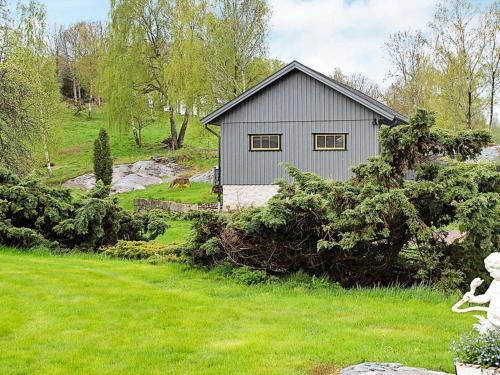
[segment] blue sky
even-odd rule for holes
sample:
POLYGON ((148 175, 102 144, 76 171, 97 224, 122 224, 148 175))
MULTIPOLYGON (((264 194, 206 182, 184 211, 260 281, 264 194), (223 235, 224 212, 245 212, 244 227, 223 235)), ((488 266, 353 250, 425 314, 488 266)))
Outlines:
MULTIPOLYGON (((269 55, 287 62, 297 60, 329 75, 335 67, 340 67, 346 73, 362 72, 381 85, 386 85, 389 63, 383 52, 383 46, 389 35, 397 31, 411 29, 425 29, 433 14, 437 0, 269 0, 273 13, 271 21, 270 47, 269 55)), ((70 24, 80 20, 107 20, 110 0, 40 0, 47 8, 49 24, 70 24)), ((478 3, 488 3, 493 0, 477 0, 478 3)), ((14 5, 18 0, 7 0, 10 5, 14 5)))
MULTIPOLYGON (((110 0, 38 0, 42 3, 45 4, 50 25, 57 24, 70 24, 82 20, 105 20, 107 17, 109 9, 110 0)), ((13 7, 17 4, 18 0, 7 0, 8 4, 13 7)))

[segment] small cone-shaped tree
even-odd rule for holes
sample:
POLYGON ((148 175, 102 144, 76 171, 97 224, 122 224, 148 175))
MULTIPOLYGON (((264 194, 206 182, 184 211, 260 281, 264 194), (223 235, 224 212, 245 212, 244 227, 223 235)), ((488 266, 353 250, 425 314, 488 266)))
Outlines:
POLYGON ((105 129, 101 129, 97 138, 94 143, 94 154, 93 156, 94 170, 96 181, 100 180, 106 185, 111 185, 112 179, 112 165, 111 152, 109 144, 109 137, 105 129))

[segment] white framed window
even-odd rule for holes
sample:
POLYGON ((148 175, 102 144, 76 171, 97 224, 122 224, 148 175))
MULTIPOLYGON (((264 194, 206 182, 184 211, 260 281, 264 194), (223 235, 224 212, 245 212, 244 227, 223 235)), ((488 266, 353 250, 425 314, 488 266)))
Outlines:
POLYGON ((313 134, 314 146, 314 150, 319 151, 326 151, 330 150, 337 151, 342 151, 347 150, 347 133, 317 133, 313 134))
POLYGON ((249 136, 250 148, 249 146, 250 151, 281 151, 281 134, 250 134, 249 136))

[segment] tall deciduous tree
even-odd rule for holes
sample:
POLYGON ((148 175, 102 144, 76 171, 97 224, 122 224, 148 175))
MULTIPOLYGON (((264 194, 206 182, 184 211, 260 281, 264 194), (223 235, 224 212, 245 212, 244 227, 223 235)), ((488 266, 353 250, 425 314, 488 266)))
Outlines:
POLYGON ((2 27, 0 62, 0 163, 10 169, 22 174, 28 173, 41 151, 50 178, 52 174, 50 156, 50 150, 57 145, 56 139, 59 108, 59 87, 57 79, 54 60, 48 47, 48 38, 44 6, 34 1, 29 1, 18 6, 18 14, 12 22, 4 21, 2 27))
POLYGON ((433 46, 441 72, 445 78, 442 82, 443 88, 443 93, 446 97, 448 105, 458 104, 462 121, 469 129, 480 126, 481 118, 484 107, 484 101, 481 95, 482 74, 483 64, 488 38, 483 31, 485 25, 478 8, 468 0, 453 0, 448 2, 442 2, 438 4, 434 18, 430 25, 434 35, 433 46))
POLYGON ((44 161, 47 169, 48 177, 53 177, 52 165, 50 155, 50 149, 57 145, 56 138, 58 131, 58 119, 61 109, 60 105, 59 84, 56 73, 56 65, 49 46, 49 37, 46 19, 46 12, 44 6, 32 0, 30 0, 26 5, 20 4, 20 22, 18 28, 21 42, 27 49, 29 53, 26 57, 26 63, 33 67, 36 73, 31 76, 32 81, 35 86, 37 94, 37 103, 35 111, 38 111, 37 119, 41 130, 41 143, 44 161))
POLYGON ((494 120, 494 113, 497 96, 497 92, 499 84, 498 76, 500 60, 500 43, 499 39, 500 27, 500 3, 496 0, 489 8, 484 17, 484 26, 483 33, 485 33, 486 41, 486 47, 484 67, 486 79, 486 83, 488 95, 489 96, 488 103, 489 108, 488 125, 491 130, 494 120))
POLYGON ((216 101, 223 102, 230 100, 258 82, 264 77, 258 69, 253 69, 253 65, 261 63, 265 59, 267 51, 267 36, 269 28, 270 8, 265 0, 216 0, 215 9, 211 14, 209 21, 208 45, 210 52, 210 59, 209 72, 212 84, 213 96, 216 101))
POLYGON ((206 31, 207 4, 203 1, 193 0, 177 0, 172 10, 172 36, 169 59, 167 67, 167 73, 169 77, 169 85, 168 92, 170 103, 176 108, 176 112, 183 115, 183 120, 178 134, 175 125, 174 111, 170 112, 172 148, 182 148, 190 115, 194 110, 203 106, 202 98, 206 97, 208 86, 206 78, 207 61, 208 57, 204 42, 206 31))
POLYGON ((361 73, 346 74, 342 72, 340 68, 336 67, 330 77, 342 83, 344 83, 374 98, 378 100, 382 100, 383 96, 382 91, 379 85, 375 82, 371 80, 366 76, 361 73))
POLYGON ((105 25, 101 22, 96 21, 94 22, 79 22, 68 27, 61 27, 55 36, 55 47, 58 65, 58 70, 61 81, 70 81, 72 85, 72 93, 75 105, 77 106, 78 112, 83 109, 83 104, 82 89, 85 91, 88 111, 88 117, 92 116, 92 106, 95 99, 100 104, 100 95, 98 91, 98 81, 100 74, 100 61, 104 52, 104 45, 106 30, 105 25))
POLYGON ((428 52, 427 42, 421 31, 412 31, 408 30, 398 32, 390 36, 384 47, 386 53, 389 60, 392 64, 389 74, 392 82, 385 94, 385 98, 388 104, 403 113, 409 113, 413 111, 415 107, 423 107, 428 105, 427 99, 429 95, 432 95, 432 82, 435 77, 428 52))
POLYGON ((178 139, 175 124, 175 113, 176 107, 170 96, 169 86, 172 80, 169 67, 172 44, 173 12, 174 2, 167 0, 112 0, 111 5, 111 22, 109 30, 109 49, 106 66, 107 71, 105 79, 108 93, 116 91, 121 94, 109 96, 111 122, 123 128, 134 127, 134 116, 141 105, 131 108, 130 103, 138 103, 137 100, 153 100, 157 111, 169 111, 170 129, 173 150, 178 148, 178 139), (115 78, 120 77, 126 77, 129 72, 132 76, 124 80, 115 78), (129 107, 128 112, 120 109, 125 107, 129 107), (123 115, 128 116, 128 121, 124 121, 123 115), (135 99, 127 98, 128 95, 135 99))

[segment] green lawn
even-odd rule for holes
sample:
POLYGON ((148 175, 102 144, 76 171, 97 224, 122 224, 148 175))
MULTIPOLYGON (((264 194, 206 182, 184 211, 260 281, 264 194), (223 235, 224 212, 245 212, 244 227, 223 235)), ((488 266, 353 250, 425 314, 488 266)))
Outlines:
POLYGON ((93 118, 89 120, 85 115, 75 116, 71 110, 67 109, 61 119, 62 123, 60 143, 51 158, 54 163, 54 177, 47 182, 57 184, 65 181, 70 178, 92 171, 92 161, 93 143, 98 134, 100 128, 105 127, 110 135, 110 143, 112 151, 113 160, 115 164, 125 163, 148 159, 152 156, 173 156, 182 164, 195 170, 208 170, 216 164, 216 153, 217 142, 216 138, 204 129, 198 119, 193 117, 186 132, 185 148, 174 152, 165 149, 161 141, 169 136, 167 119, 162 118, 143 130, 143 147, 139 148, 135 146, 131 132, 127 131, 123 132, 115 128, 109 128, 105 110, 96 110, 93 118))
MULTIPOLYGON (((152 185, 143 190, 138 190, 117 195, 119 205, 128 210, 133 210, 133 200, 139 198, 163 200, 172 201, 182 203, 207 203, 216 202, 217 196, 211 192, 212 186, 210 183, 192 183, 190 187, 186 188, 180 188, 178 187, 170 189, 168 184, 152 185)), ((191 222, 186 220, 168 220, 169 227, 164 235, 160 236, 155 240, 166 245, 178 245, 185 242, 191 229, 191 222)))
POLYGON ((155 240, 165 245, 174 246, 183 244, 186 240, 191 230, 191 222, 186 220, 169 220, 168 223, 169 227, 163 235, 160 236, 155 240))
POLYGON ((158 265, 129 261, 107 259, 86 255, 51 256, 47 254, 25 254, 4 249, 0 253, 0 374, 328 374, 330 369, 365 361, 391 361, 452 372, 452 357, 448 350, 452 338, 471 327, 474 317, 454 315, 449 309, 455 300, 425 289, 403 290, 390 289, 341 291, 334 289, 310 290, 279 285, 248 287, 206 272, 188 269, 178 264, 158 265))
POLYGON ((133 200, 138 198, 162 200, 188 204, 205 203, 212 203, 217 201, 217 195, 212 193, 212 183, 205 183, 193 182, 190 187, 183 188, 181 187, 169 188, 169 183, 148 186, 145 190, 137 190, 125 193, 118 194, 117 197, 120 205, 128 210, 133 210, 133 200))

